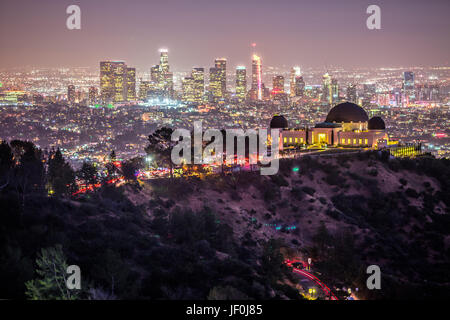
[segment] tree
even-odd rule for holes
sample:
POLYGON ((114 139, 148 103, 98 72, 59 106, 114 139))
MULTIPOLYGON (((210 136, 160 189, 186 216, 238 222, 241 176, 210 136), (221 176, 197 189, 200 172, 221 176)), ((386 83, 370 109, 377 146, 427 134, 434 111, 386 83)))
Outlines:
POLYGON ((125 180, 130 181, 135 181, 136 179, 136 173, 140 166, 139 161, 140 163, 140 160, 136 158, 125 161, 123 161, 121 167, 122 165, 122 173, 124 177, 125 180))
POLYGON ((46 248, 42 249, 36 260, 37 267, 36 272, 39 276, 38 278, 25 283, 27 297, 32 300, 74 300, 78 298, 79 291, 71 290, 66 287, 67 275, 67 265, 65 256, 61 245, 57 245, 54 247, 46 248))
POLYGON ((157 130, 152 134, 148 138, 149 144, 145 150, 147 154, 153 156, 156 161, 160 161, 163 165, 167 165, 170 169, 170 177, 173 178, 173 164, 171 159, 171 155, 173 147, 175 146, 177 142, 171 141, 171 136, 174 131, 170 128, 163 127, 157 130))
POLYGON ((12 169, 14 164, 13 159, 13 154, 11 148, 8 143, 7 144, 4 140, 0 145, 0 190, 4 188, 10 184, 12 173, 12 169))
POLYGON ((26 195, 32 191, 40 191, 44 190, 44 183, 45 175, 41 150, 37 149, 32 143, 26 142, 21 145, 19 141, 16 145, 20 145, 24 148, 23 154, 21 151, 20 162, 15 173, 15 180, 14 178, 17 193, 22 195, 22 205, 24 205, 26 195))
POLYGON ((83 162, 83 164, 79 171, 77 172, 77 176, 82 180, 83 180, 86 187, 87 189, 89 184, 93 184, 91 185, 96 184, 98 180, 97 171, 96 167, 92 164, 87 162, 83 162))
POLYGON ((109 156, 109 162, 105 165, 107 172, 107 177, 106 179, 108 180, 116 177, 119 171, 119 170, 115 163, 117 160, 116 155, 114 150, 112 150, 109 156))
POLYGON ((48 158, 48 172, 47 176, 49 185, 51 189, 50 190, 59 196, 69 193, 75 189, 75 173, 70 164, 65 161, 59 148, 58 148, 56 152, 51 152, 48 158))
POLYGON ((271 239, 264 244, 261 265, 264 272, 266 276, 271 282, 276 282, 274 281, 282 276, 283 257, 280 251, 282 245, 281 240, 277 239, 271 239))
POLYGON ((327 250, 329 245, 331 245, 333 241, 333 237, 332 236, 329 232, 324 223, 322 222, 318 228, 316 233, 313 237, 313 240, 318 249, 320 255, 326 255, 327 250))

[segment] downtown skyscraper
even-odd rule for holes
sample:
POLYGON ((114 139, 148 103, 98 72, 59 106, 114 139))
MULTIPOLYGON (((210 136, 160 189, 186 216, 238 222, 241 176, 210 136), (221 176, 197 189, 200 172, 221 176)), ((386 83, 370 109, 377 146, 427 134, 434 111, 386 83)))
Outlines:
POLYGON ((251 87, 252 93, 252 99, 255 100, 262 100, 263 96, 262 70, 261 58, 258 55, 254 54, 252 60, 252 83, 251 87))
POLYGON ((168 58, 168 49, 160 49, 160 61, 159 65, 152 66, 150 73, 153 86, 153 91, 156 91, 160 97, 173 98, 174 89, 173 86, 173 74, 170 70, 168 58))
POLYGON ((291 69, 290 76, 290 95, 291 97, 296 96, 296 77, 298 77, 302 74, 301 73, 300 67, 296 66, 291 69))
POLYGON ((197 68, 193 68, 191 75, 193 79, 194 83, 194 86, 193 101, 199 104, 203 102, 205 90, 205 81, 204 68, 196 67, 197 68))
POLYGON ((136 69, 134 68, 127 68, 127 101, 132 101, 136 99, 136 69))
POLYGON ((116 103, 123 102, 127 101, 127 67, 124 61, 101 61, 100 64, 100 82, 101 98, 104 103, 116 103))
POLYGON ((210 77, 209 84, 210 102, 216 103, 226 98, 226 64, 227 60, 224 58, 217 58, 215 61, 215 67, 210 68, 210 77))
POLYGON ((247 92, 246 67, 242 66, 238 66, 236 69, 236 97, 239 102, 241 102, 245 101, 247 92))

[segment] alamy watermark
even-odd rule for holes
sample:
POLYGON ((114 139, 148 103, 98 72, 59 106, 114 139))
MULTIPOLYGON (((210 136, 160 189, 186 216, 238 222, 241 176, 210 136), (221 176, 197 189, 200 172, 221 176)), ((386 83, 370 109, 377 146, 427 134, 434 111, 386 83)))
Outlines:
POLYGON ((377 29, 377 30, 381 29, 381 10, 379 6, 377 5, 370 5, 369 7, 368 5, 366 12, 368 14, 372 14, 367 18, 366 23, 366 25, 369 30, 372 30, 377 29))
POLYGON ((77 5, 71 5, 66 8, 66 13, 70 15, 71 16, 67 17, 66 24, 67 29, 72 30, 80 30, 81 28, 81 10, 79 6, 77 5))
POLYGON ((73 289, 80 290, 81 288, 81 270, 79 266, 75 265, 71 265, 67 267, 66 272, 66 273, 70 275, 67 279, 66 282, 66 287, 70 290, 75 290, 73 289))
POLYGON ((171 159, 175 165, 190 164, 201 164, 216 165, 241 163, 246 162, 250 164, 261 164, 261 175, 273 175, 277 173, 279 169, 279 142, 280 137, 278 129, 271 129, 269 136, 266 129, 250 129, 246 131, 242 129, 225 129, 225 136, 226 144, 224 150, 223 134, 221 130, 215 129, 208 129, 203 133, 202 121, 195 121, 193 134, 188 129, 176 129, 172 134, 171 139, 178 143, 172 148, 171 159), (204 143, 209 143, 204 147, 204 143), (246 159, 246 150, 248 155, 246 159))
POLYGON ((381 271, 379 266, 377 265, 371 265, 367 267, 366 273, 371 275, 367 278, 366 284, 368 289, 370 290, 377 289, 381 289, 381 271))

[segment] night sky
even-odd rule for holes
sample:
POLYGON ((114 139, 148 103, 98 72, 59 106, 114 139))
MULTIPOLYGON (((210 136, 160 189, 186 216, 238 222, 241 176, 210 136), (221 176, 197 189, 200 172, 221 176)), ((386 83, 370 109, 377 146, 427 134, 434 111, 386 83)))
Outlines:
POLYGON ((86 0, 82 1, 48 0, 0 0, 0 68, 24 66, 52 66, 56 67, 97 66, 100 60, 111 59, 125 60, 129 65, 147 69, 158 62, 158 49, 162 47, 168 48, 171 68, 178 71, 188 70, 193 66, 210 67, 216 57, 228 57, 230 68, 243 63, 249 67, 252 41, 257 43, 257 50, 262 57, 264 65, 287 67, 298 65, 306 67, 337 66, 347 67, 368 66, 379 66, 448 65, 450 61, 450 0, 391 0, 387 1, 365 0, 194 0, 86 0), (71 4, 79 4, 82 12, 82 30, 66 30, 66 7, 71 4), (381 30, 367 30, 366 25, 366 9, 371 3, 381 6, 381 30))

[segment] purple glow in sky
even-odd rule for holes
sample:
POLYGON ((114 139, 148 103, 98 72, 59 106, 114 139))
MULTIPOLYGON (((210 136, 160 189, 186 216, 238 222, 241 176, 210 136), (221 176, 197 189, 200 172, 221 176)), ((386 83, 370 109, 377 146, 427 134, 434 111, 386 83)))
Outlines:
POLYGON ((230 67, 242 64, 249 66, 253 43, 257 44, 256 50, 262 57, 264 65, 281 66, 316 66, 333 65, 346 67, 367 66, 449 65, 450 59, 449 20, 450 0, 397 0, 393 1, 357 0, 279 0, 275 1, 257 0, 167 0, 163 1, 145 0, 84 0, 80 1, 52 0, 1 0, 0 13, 1 68, 24 66, 98 66, 99 60, 120 59, 138 68, 147 69, 158 61, 158 48, 168 48, 171 68, 175 70, 188 70, 194 66, 211 66, 215 57, 228 57, 230 67), (82 30, 68 30, 66 26, 66 7, 72 4, 80 5, 82 15, 82 30), (366 26, 366 9, 371 3, 381 7, 381 30, 368 30, 366 26))

